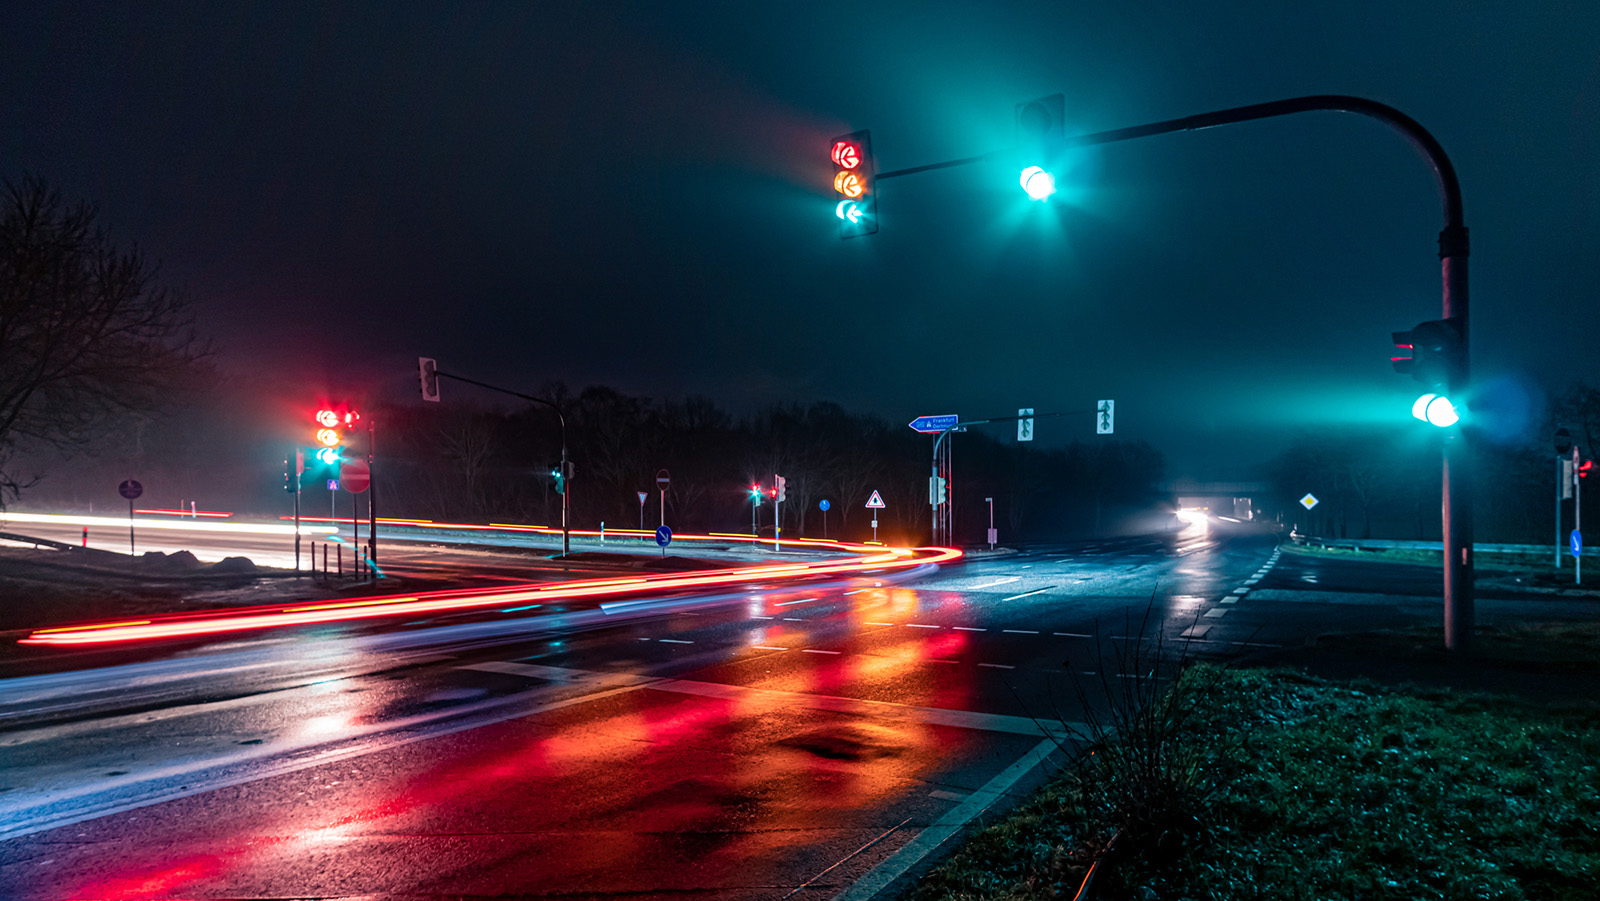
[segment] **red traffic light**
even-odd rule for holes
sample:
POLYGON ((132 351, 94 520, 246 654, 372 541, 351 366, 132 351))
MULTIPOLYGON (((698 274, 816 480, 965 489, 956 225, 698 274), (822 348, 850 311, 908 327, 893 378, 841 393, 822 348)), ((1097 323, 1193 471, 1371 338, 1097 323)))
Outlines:
POLYGON ((1593 460, 1588 460, 1582 462, 1578 467, 1578 472, 1579 478, 1585 478, 1589 473, 1593 466, 1593 460))
POLYGON ((845 140, 837 140, 832 147, 831 157, 834 164, 844 169, 856 169, 862 162, 861 146, 856 142, 845 140))

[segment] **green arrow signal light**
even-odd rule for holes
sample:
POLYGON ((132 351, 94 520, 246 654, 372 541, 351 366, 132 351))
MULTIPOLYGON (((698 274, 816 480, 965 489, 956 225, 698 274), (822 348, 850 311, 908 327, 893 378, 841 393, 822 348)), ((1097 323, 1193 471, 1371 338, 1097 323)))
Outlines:
POLYGON ((1454 404, 1445 396, 1429 393, 1421 396, 1413 403, 1412 416, 1440 428, 1452 426, 1459 422, 1460 416, 1454 404))

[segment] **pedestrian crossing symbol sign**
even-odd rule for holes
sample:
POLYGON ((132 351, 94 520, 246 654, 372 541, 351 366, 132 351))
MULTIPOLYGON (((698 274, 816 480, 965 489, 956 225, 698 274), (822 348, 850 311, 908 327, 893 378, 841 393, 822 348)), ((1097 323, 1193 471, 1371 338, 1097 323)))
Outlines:
POLYGON ((865 505, 866 508, 877 509, 885 508, 886 506, 878 491, 874 490, 865 505))

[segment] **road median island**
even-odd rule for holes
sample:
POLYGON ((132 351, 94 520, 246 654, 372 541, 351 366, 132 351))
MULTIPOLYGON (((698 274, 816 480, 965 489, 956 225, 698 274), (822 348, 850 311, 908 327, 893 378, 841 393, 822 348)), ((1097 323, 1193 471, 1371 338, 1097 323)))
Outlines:
POLYGON ((1298 668, 1191 666, 1155 707, 1152 720, 1178 724, 1154 742, 1147 727, 1132 728, 1132 742, 1112 735, 1076 748, 1075 765, 1005 817, 973 836, 910 892, 917 900, 1074 898, 1092 861, 1104 857, 1091 892, 1098 899, 1498 898, 1593 899, 1600 878, 1600 626, 1585 624, 1479 631, 1472 658, 1462 661, 1435 647, 1437 630, 1341 637, 1275 662, 1298 668), (1326 678, 1323 670, 1348 671, 1350 659, 1388 662, 1369 679, 1326 678), (1500 682, 1499 692, 1461 690, 1500 682))

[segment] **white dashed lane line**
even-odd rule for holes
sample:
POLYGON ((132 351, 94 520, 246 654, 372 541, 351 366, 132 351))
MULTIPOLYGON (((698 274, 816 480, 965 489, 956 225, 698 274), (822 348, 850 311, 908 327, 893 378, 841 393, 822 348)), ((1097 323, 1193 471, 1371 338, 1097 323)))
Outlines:
POLYGON ((975 627, 953 626, 954 630, 974 632, 984 632, 988 629, 975 627))
POLYGON ((941 626, 934 624, 908 623, 907 626, 913 628, 937 629, 942 628, 941 626))
POLYGON ((1060 586, 1051 585, 1046 587, 1003 598, 1002 601, 1009 601, 1018 599, 1041 593, 1055 589, 1060 586))
POLYGON ((662 638, 664 639, 658 639, 659 642, 664 643, 693 644, 693 641, 687 640, 668 639, 662 638))
POLYGON ((795 600, 775 604, 774 606, 788 606, 817 600, 817 598, 803 598, 795 600))

